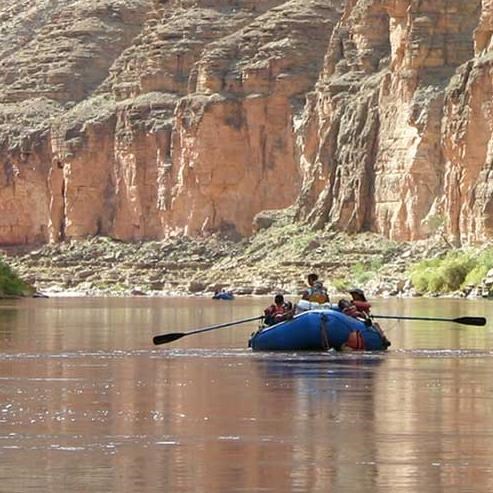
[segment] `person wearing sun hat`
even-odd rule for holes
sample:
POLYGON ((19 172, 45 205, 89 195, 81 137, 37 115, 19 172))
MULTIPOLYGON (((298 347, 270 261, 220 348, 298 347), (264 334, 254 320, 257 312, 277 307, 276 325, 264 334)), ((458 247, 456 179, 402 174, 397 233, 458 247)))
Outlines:
MULTIPOLYGON (((371 318, 371 305, 368 301, 362 289, 353 287, 348 290, 348 293, 352 296, 352 301, 346 304, 343 308, 343 313, 356 318, 363 318, 366 324, 375 328, 381 336, 385 347, 391 346, 391 342, 387 338, 383 330, 378 323, 373 321, 371 318)), ((344 302, 348 300, 340 300, 344 302)))
POLYGON ((352 303, 360 312, 364 313, 369 316, 370 312, 371 304, 367 300, 363 290, 359 288, 353 287, 348 290, 348 292, 352 298, 352 303))

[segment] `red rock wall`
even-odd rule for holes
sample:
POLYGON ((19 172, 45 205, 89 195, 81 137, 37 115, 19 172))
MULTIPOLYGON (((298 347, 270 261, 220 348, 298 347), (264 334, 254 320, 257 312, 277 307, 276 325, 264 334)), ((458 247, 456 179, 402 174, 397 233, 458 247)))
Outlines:
MULTIPOLYGON (((464 1, 361 0, 347 3, 345 13, 334 33, 319 82, 305 114, 305 129, 302 133, 301 150, 306 161, 300 215, 318 224, 331 223, 340 228, 355 232, 370 229, 395 239, 412 240, 427 237, 440 222, 445 222, 451 236, 461 235, 471 240, 477 238, 466 218, 470 195, 481 180, 474 169, 484 164, 484 156, 478 156, 480 163, 466 163, 468 157, 457 152, 455 165, 449 162, 450 148, 448 133, 458 138, 459 133, 447 128, 457 126, 457 120, 449 111, 456 71, 465 63, 474 63, 474 34, 478 27, 481 11, 487 19, 486 3, 476 0, 464 1), (462 191, 457 191, 457 179, 463 183, 462 191), (467 168, 466 174, 455 168, 467 168)), ((492 135, 485 122, 476 121, 474 135, 492 135)), ((462 100, 471 96, 465 87, 457 92, 462 100)), ((479 202, 473 198, 474 208, 479 202)))
MULTIPOLYGON (((177 231, 192 234, 221 230, 241 235, 251 234, 254 215, 265 209, 277 209, 291 206, 299 192, 301 177, 297 163, 293 119, 302 109, 304 96, 316 82, 333 26, 339 18, 342 0, 284 1, 168 1, 98 2, 65 0, 49 11, 42 2, 24 0, 24 6, 32 8, 39 25, 16 53, 4 51, 4 75, 0 79, 0 103, 5 111, 18 101, 31 101, 35 108, 41 98, 52 100, 53 110, 45 119, 31 123, 41 129, 36 136, 43 144, 43 154, 35 157, 43 163, 17 175, 0 189, 0 206, 5 224, 0 237, 0 243, 51 241, 102 234, 126 240, 158 238, 177 231), (23 204, 13 203, 12 192, 23 183, 28 191, 38 181, 41 194, 39 214, 26 220, 23 204), (61 53, 51 47, 62 46, 61 53)), ((15 149, 7 143, 0 150, 0 164, 7 168, 15 149)), ((23 23, 22 9, 7 10, 11 24, 23 23)), ((28 136, 32 130, 29 125, 21 130, 28 136)))
POLYGON ((493 164, 493 64, 491 56, 493 45, 492 39, 493 29, 493 1, 483 0, 480 21, 474 33, 474 42, 475 56, 460 68, 452 79, 447 89, 444 105, 444 120, 442 130, 443 155, 445 167, 443 208, 447 218, 447 226, 452 237, 460 242, 478 242, 490 239, 493 235, 493 184, 492 180, 493 164))
POLYGON ((156 239, 175 232, 194 234, 220 230, 242 235, 251 234, 253 217, 262 210, 295 206, 299 219, 354 232, 372 230, 396 239, 411 240, 427 237, 441 226, 457 242, 483 241, 493 235, 491 115, 492 97, 491 58, 493 23, 492 0, 159 0, 60 0, 55 4, 37 0, 21 0, 0 10, 0 64, 0 245, 86 237, 101 234, 125 240, 156 239))

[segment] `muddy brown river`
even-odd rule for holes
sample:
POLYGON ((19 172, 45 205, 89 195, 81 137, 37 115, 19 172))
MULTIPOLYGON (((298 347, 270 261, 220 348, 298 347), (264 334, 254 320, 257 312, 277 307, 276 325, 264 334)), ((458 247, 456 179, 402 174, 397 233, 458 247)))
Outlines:
POLYGON ((393 344, 388 352, 371 354, 305 353, 252 353, 247 347, 248 336, 255 328, 255 322, 187 337, 167 345, 152 346, 152 335, 172 331, 182 331, 254 316, 269 302, 268 298, 243 298, 231 302, 197 298, 52 298, 0 302, 0 493, 35 492, 195 492, 366 492, 489 492, 493 490, 493 302, 483 301, 421 299, 375 301, 373 311, 378 314, 448 317, 487 316, 492 324, 486 327, 462 326, 446 322, 381 322, 393 344))

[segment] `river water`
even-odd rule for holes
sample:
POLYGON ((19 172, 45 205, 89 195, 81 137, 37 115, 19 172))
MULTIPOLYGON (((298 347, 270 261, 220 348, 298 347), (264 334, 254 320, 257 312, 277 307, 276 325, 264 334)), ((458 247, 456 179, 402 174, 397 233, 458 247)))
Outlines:
MULTIPOLYGON (((187 337, 165 346, 152 346, 152 336, 170 331, 183 331, 258 315, 270 299, 248 298, 228 302, 197 298, 64 298, 0 301, 0 492, 227 492, 493 492, 493 329, 445 323, 385 321, 384 327, 393 344, 387 353, 364 354, 310 353, 253 353, 245 346, 256 322, 187 337)), ((467 315, 493 317, 493 304, 485 301, 418 299, 414 300, 377 300, 372 311, 379 314, 454 317, 467 315)))

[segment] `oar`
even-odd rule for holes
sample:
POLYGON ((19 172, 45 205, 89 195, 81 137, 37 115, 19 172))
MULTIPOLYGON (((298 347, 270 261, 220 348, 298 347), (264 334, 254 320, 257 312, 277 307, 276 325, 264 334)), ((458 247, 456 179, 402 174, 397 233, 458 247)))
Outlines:
POLYGON ((158 335, 153 337, 153 343, 156 345, 168 343, 179 339, 186 336, 200 333, 215 330, 221 328, 240 324, 261 319, 265 317, 263 315, 250 318, 235 321, 226 323, 219 324, 203 328, 187 332, 180 332, 170 333, 158 335))
POLYGON ((482 317, 461 317, 452 319, 444 318, 417 317, 399 316, 377 315, 372 315, 372 317, 377 318, 387 319, 408 320, 413 320, 436 321, 451 322, 468 325, 481 326, 486 326, 486 318, 482 317))

